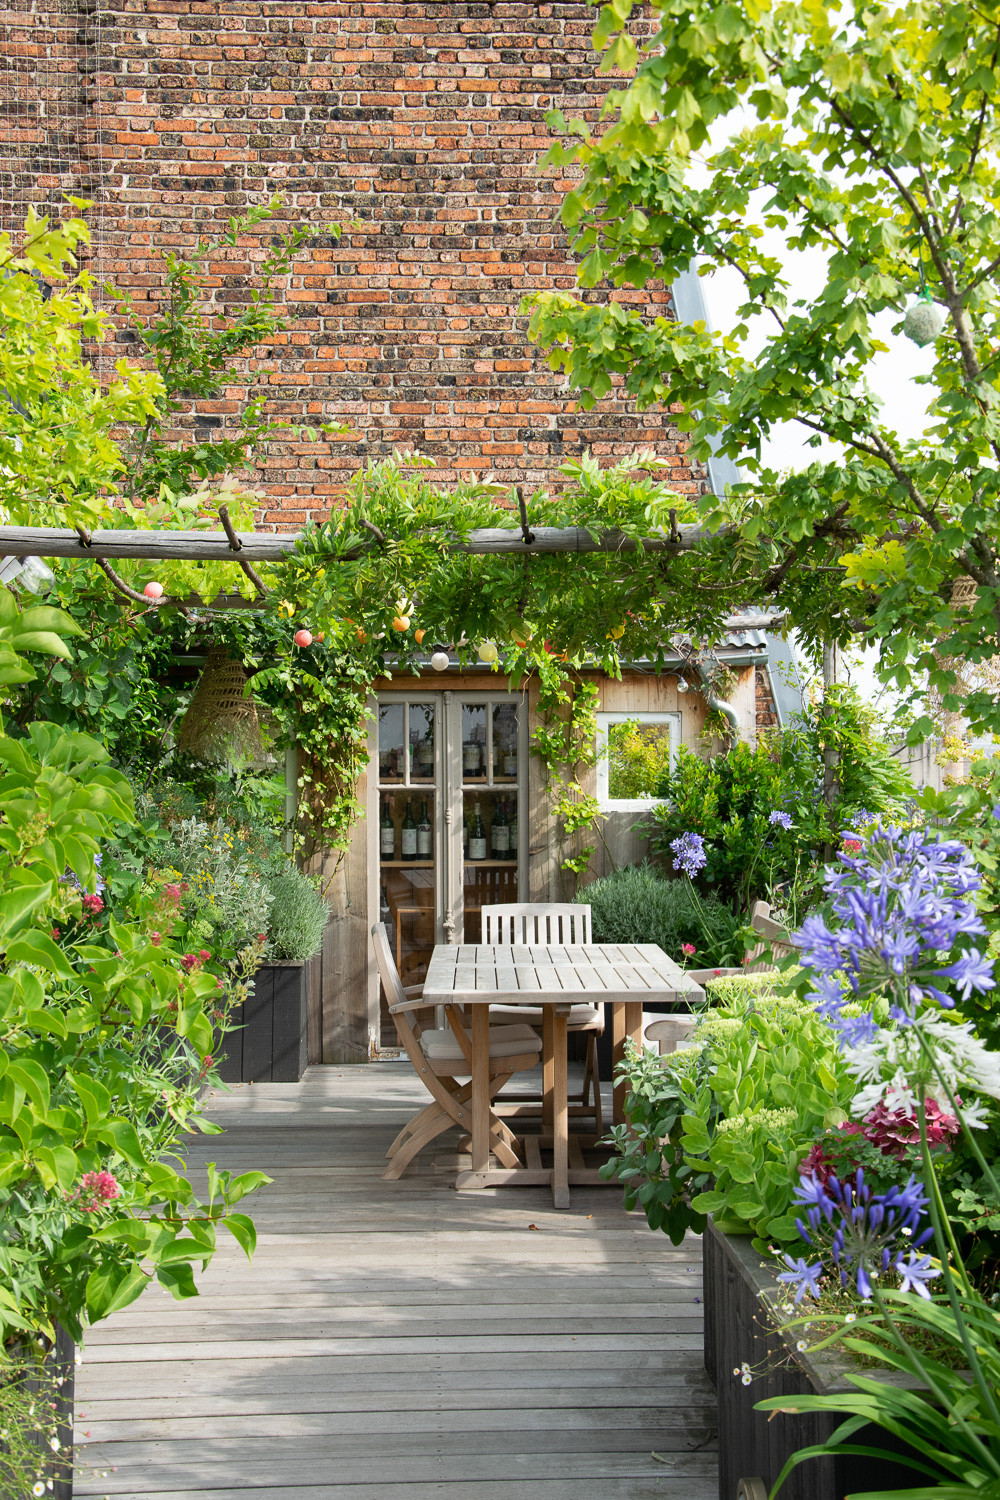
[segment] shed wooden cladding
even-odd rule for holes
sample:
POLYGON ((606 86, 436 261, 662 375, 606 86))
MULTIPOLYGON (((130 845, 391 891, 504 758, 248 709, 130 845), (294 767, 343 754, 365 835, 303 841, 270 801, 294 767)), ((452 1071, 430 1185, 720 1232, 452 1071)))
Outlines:
POLYGON ((570 1210, 556 1213, 539 1189, 508 1189, 495 1195, 454 1192, 458 1134, 447 1135, 397 1183, 381 1182, 388 1143, 428 1096, 407 1062, 360 1068, 311 1068, 302 1083, 244 1086, 212 1098, 208 1112, 225 1136, 195 1138, 188 1158, 197 1189, 207 1159, 236 1171, 258 1167, 275 1180, 245 1204, 259 1228, 253 1264, 226 1235, 196 1299, 180 1304, 154 1290, 91 1331, 77 1379, 80 1456, 76 1496, 175 1500, 318 1500, 341 1493, 351 1500, 716 1500, 715 1396, 703 1368, 699 1241, 673 1247, 608 1189, 577 1189, 570 1210))

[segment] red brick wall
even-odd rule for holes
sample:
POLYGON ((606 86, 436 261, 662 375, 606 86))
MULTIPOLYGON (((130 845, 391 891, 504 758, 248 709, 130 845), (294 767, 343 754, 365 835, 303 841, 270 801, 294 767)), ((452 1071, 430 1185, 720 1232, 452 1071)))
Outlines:
MULTIPOLYGON (((294 275, 287 299, 295 323, 267 367, 274 411, 295 421, 349 421, 354 433, 331 444, 275 443, 257 479, 272 499, 263 521, 291 523, 321 513, 361 460, 415 447, 435 458, 441 479, 491 474, 504 481, 552 482, 563 459, 589 447, 604 461, 649 444, 675 461, 671 473, 679 488, 700 488, 669 415, 611 398, 590 413, 575 413, 565 387, 527 340, 518 301, 533 288, 574 285, 565 233, 552 221, 566 182, 537 166, 549 140, 543 114, 555 106, 596 121, 611 80, 598 76, 589 40, 596 12, 584 3, 515 3, 511 0, 422 0, 405 4, 371 0, 79 0, 98 7, 100 144, 104 191, 103 269, 146 308, 157 300, 157 247, 181 245, 280 191, 288 220, 347 223, 340 243, 319 235, 294 275)), ((235 388, 230 401, 197 412, 198 435, 210 438, 239 399, 235 388)), ((236 263, 218 265, 218 303, 232 306, 240 294, 236 263)))

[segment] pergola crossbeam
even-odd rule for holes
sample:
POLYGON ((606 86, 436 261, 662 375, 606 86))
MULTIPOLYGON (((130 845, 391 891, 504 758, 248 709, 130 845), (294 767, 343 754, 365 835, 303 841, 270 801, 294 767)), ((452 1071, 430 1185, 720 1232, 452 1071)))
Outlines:
MULTIPOLYGON (((276 563, 293 553, 302 533, 233 533, 240 546, 235 548, 227 535, 200 531, 176 531, 103 529, 91 532, 87 544, 71 529, 0 526, 0 556, 36 556, 44 558, 178 560, 211 562, 276 563)), ((459 554, 490 555, 495 554, 634 553, 640 550, 673 553, 690 550, 710 535, 698 526, 681 526, 672 537, 666 534, 635 539, 615 529, 594 533, 583 527, 533 527, 529 543, 518 528, 482 528, 471 531, 465 539, 456 537, 448 543, 448 551, 459 554)), ((349 561, 378 550, 381 544, 376 538, 338 560, 349 561)))

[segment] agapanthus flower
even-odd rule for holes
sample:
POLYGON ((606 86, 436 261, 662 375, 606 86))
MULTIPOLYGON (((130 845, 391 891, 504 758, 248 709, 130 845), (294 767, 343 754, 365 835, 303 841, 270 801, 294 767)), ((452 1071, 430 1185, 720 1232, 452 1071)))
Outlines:
POLYGON ((770 813, 768 820, 769 825, 774 826, 779 826, 786 831, 791 829, 793 825, 793 818, 785 811, 775 810, 770 813))
POLYGON ((939 1272, 931 1268, 928 1258, 914 1255, 933 1235, 933 1229, 921 1227, 929 1204, 922 1184, 912 1175, 903 1187, 895 1186, 883 1193, 875 1193, 865 1181, 862 1168, 843 1183, 832 1174, 824 1185, 816 1176, 803 1178, 795 1192, 794 1205, 805 1210, 805 1219, 795 1219, 799 1234, 818 1259, 810 1262, 785 1254, 787 1269, 778 1279, 796 1287, 795 1302, 807 1294, 819 1298, 821 1279, 825 1274, 839 1280, 843 1288, 853 1283, 863 1300, 871 1300, 871 1280, 893 1269, 907 1283, 904 1288, 929 1298, 926 1282, 939 1272))
MULTIPOLYGON (((964 997, 993 987, 992 961, 963 940, 986 932, 973 899, 981 881, 968 850, 958 842, 928 837, 923 829, 906 830, 876 822, 856 854, 841 852, 838 867, 829 869, 824 889, 832 899, 832 919, 828 922, 816 914, 807 918, 797 939, 802 948, 802 966, 813 970, 817 1008, 840 1033, 840 1044, 857 1076, 880 1077, 891 1046, 888 1038, 926 1018, 926 1000, 950 1010, 955 1002, 942 986, 953 985, 964 997), (844 1016, 846 1002, 889 990, 895 1032, 878 1028, 870 1017, 844 1016), (949 963, 941 960, 961 943, 960 954, 949 963)), ((860 1095, 854 1106, 861 1113, 860 1095)))
POLYGON ((682 871, 690 879, 707 864, 707 856, 704 849, 704 838, 691 830, 671 842, 670 848, 674 855, 673 869, 682 871))

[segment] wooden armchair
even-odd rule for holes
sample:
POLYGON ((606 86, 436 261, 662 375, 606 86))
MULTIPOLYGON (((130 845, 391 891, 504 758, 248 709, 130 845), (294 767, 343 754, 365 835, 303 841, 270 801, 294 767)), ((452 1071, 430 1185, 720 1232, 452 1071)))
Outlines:
MULTIPOLYGON (((446 1006, 448 1028, 422 1024, 417 1014, 422 986, 403 988, 383 923, 371 927, 376 963, 400 1042, 433 1101, 416 1114, 396 1137, 386 1154, 391 1163, 384 1174, 385 1180, 395 1180, 424 1146, 454 1125, 470 1130, 472 1044, 460 1011, 456 1006, 446 1006)), ((532 1068, 537 1064, 542 1041, 530 1025, 521 1024, 490 1027, 490 1101, 514 1072, 532 1068)), ((491 1117, 490 1147, 503 1166, 515 1167, 520 1165, 515 1149, 516 1139, 495 1113, 491 1117)))
MULTIPOLYGON (((572 946, 590 943, 591 907, 585 904, 512 903, 504 905, 488 905, 481 908, 482 942, 487 945, 545 946, 551 944, 572 946)), ((604 1008, 602 1003, 579 1003, 572 1006, 568 1020, 568 1032, 587 1035, 584 1078, 581 1092, 571 1103, 571 1113, 593 1116, 597 1135, 603 1134, 603 1118, 597 1066, 596 1038, 604 1031, 604 1008)), ((543 1012, 540 1007, 495 1005, 490 1008, 491 1020, 508 1022, 517 1020, 539 1028, 543 1023, 543 1012)))

